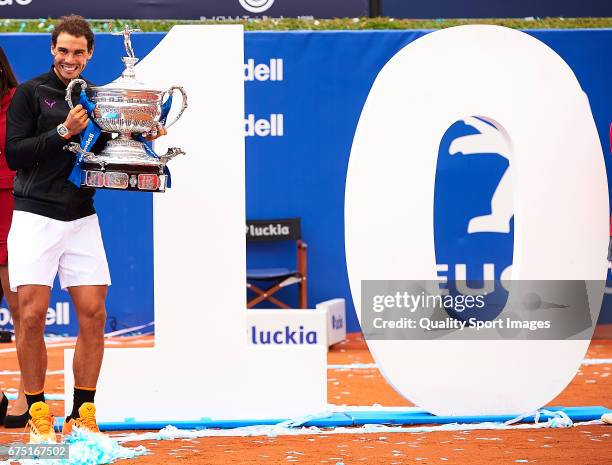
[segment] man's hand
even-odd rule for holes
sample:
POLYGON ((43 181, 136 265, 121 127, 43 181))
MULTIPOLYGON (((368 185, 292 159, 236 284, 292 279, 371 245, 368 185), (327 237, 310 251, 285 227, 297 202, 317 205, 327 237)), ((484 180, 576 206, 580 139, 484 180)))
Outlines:
POLYGON ((68 129, 69 133, 68 135, 71 137, 80 133, 87 127, 89 120, 87 113, 83 106, 79 104, 72 109, 69 113, 63 125, 68 129))
POLYGON ((157 126, 159 127, 155 128, 147 133, 143 133, 143 135, 147 141, 152 141, 158 138, 167 134, 167 130, 163 127, 161 126, 157 126))

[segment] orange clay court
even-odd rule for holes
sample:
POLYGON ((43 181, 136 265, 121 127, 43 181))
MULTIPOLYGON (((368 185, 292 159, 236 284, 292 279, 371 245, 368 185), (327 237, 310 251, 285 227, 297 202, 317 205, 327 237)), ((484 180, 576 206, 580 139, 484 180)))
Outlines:
MULTIPOLYGON (((235 464, 360 464, 460 464, 464 465, 533 463, 538 464, 612 464, 612 426, 593 422, 564 429, 474 430, 467 431, 410 432, 410 427, 403 428, 406 432, 367 433, 358 428, 347 434, 332 434, 332 429, 323 433, 292 436, 211 437, 171 440, 145 440, 138 443, 123 443, 128 447, 145 446, 150 454, 133 459, 117 460, 119 464, 159 465, 163 464, 208 465, 235 464)), ((606 363, 583 364, 571 383, 550 405, 563 406, 612 406, 612 327, 599 327, 585 359, 596 359, 606 363)), ((376 368, 361 367, 357 369, 328 369, 328 400, 330 404, 353 406, 411 406, 389 386, 376 368)), ((354 332, 348 336, 348 340, 333 346, 328 355, 328 365, 369 364, 374 362, 361 335, 354 332)), ((74 338, 49 343, 49 363, 46 390, 47 394, 63 394, 63 349, 73 346, 74 338)), ((16 393, 18 377, 10 372, 18 370, 14 344, 1 344, 0 349, 0 387, 7 393, 16 393)), ((150 347, 155 343, 152 335, 107 339, 107 347, 150 347)), ((0 442, 27 441, 28 437, 23 431, 0 429, 0 442)), ((55 414, 63 415, 63 401, 49 401, 55 414)), ((118 437, 127 432, 106 433, 118 437)), ((173 399, 159 399, 171 403, 173 399)))

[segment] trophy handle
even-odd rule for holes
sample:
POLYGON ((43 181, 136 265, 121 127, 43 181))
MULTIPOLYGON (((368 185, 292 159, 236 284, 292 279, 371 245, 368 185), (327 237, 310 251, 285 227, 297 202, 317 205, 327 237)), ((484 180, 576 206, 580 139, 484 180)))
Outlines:
POLYGON ((187 95, 183 87, 177 86, 171 86, 162 96, 162 102, 164 97, 167 93, 169 97, 175 90, 179 90, 181 93, 183 98, 182 107, 179 113, 175 119, 170 123, 165 125, 164 127, 167 128, 171 127, 174 124, 180 119, 184 111, 188 107, 187 99, 187 95))
POLYGON ((74 86, 74 85, 78 84, 80 85, 82 90, 87 88, 87 83, 82 79, 74 79, 72 80, 71 80, 66 89, 66 94, 65 99, 68 104, 69 108, 72 110, 74 107, 72 100, 72 90, 74 86))
POLYGON ((179 155, 184 155, 185 153, 182 149, 174 147, 170 148, 169 148, 166 154, 160 156, 160 161, 165 164, 170 160, 175 157, 179 155))
POLYGON ((94 153, 83 150, 78 143, 73 142, 63 147, 63 149, 74 153, 82 155, 84 159, 88 161, 97 162, 97 158, 94 153))

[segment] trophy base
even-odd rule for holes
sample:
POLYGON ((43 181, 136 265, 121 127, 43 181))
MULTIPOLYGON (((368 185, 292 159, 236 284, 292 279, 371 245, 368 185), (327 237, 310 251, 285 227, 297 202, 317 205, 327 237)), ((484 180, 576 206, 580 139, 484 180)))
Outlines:
POLYGON ((108 141, 104 148, 96 157, 101 163, 108 164, 149 165, 154 166, 159 166, 159 160, 147 154, 143 143, 121 136, 119 138, 108 141))
POLYGON ((158 164, 149 166, 122 164, 106 163, 102 169, 99 163, 84 162, 83 167, 81 185, 98 189, 107 189, 146 192, 165 192, 167 180, 167 176, 159 173, 163 172, 163 167, 158 164))

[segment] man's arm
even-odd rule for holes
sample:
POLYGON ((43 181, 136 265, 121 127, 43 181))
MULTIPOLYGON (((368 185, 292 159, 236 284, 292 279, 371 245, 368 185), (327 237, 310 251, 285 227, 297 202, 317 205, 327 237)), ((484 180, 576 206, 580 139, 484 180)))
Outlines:
POLYGON ((112 134, 107 132, 102 132, 94 145, 90 150, 90 152, 97 154, 104 149, 108 141, 112 140, 112 134))
POLYGON ((34 108, 35 102, 33 96, 34 90, 28 87, 20 86, 15 93, 7 112, 7 137, 5 151, 6 159, 9 167, 13 170, 28 168, 32 166, 49 154, 61 149, 68 142, 60 136, 55 128, 36 136, 37 115, 34 108))

